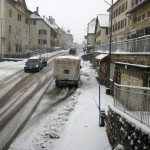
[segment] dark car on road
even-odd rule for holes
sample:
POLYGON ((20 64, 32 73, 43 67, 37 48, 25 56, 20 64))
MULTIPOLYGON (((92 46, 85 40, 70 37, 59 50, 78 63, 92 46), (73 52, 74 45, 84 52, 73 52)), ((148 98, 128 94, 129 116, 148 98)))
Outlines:
POLYGON ((25 72, 39 72, 43 67, 41 59, 38 57, 32 57, 30 58, 29 58, 25 64, 24 69, 25 72))
POLYGON ((76 55, 77 51, 76 47, 73 47, 69 49, 69 55, 76 55))

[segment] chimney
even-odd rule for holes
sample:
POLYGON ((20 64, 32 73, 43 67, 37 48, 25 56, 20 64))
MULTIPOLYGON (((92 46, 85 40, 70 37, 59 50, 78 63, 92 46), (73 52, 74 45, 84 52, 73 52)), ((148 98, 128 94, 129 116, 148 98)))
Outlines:
POLYGON ((49 16, 49 20, 53 19, 51 18, 53 17, 49 16))
POLYGON ((39 14, 39 7, 36 7, 36 13, 39 14))

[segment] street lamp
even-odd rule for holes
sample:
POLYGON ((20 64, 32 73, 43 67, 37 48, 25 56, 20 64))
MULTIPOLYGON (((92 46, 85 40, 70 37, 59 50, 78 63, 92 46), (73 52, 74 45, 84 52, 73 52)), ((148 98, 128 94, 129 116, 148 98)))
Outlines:
POLYGON ((0 60, 2 57, 2 12, 1 11, 2 11, 1 7, 2 9, 1 4, 2 6, 1 0, 0 0, 0 60))
POLYGON ((110 33, 110 37, 109 50, 109 65, 108 69, 109 73, 109 79, 108 80, 109 86, 110 88, 110 84, 111 70, 110 72, 111 66, 110 68, 111 62, 111 56, 112 42, 112 27, 113 13, 113 0, 112 1, 112 2, 110 5, 107 1, 103 1, 105 2, 109 5, 111 10, 110 19, 110 30, 109 28, 110 33))

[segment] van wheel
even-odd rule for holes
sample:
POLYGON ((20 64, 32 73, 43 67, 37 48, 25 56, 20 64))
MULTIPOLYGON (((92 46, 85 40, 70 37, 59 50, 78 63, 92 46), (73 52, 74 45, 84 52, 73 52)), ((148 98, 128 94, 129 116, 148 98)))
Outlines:
POLYGON ((55 81, 56 87, 59 87, 59 81, 57 80, 55 81))
POLYGON ((40 72, 40 68, 38 68, 38 72, 40 72))

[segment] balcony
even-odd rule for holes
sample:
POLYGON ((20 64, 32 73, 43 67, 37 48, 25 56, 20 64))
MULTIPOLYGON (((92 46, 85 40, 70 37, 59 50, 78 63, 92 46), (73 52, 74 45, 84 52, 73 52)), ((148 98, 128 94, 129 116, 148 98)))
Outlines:
POLYGON ((147 18, 139 22, 134 23, 133 20, 131 26, 128 26, 125 30, 127 31, 135 29, 138 30, 148 27, 149 27, 150 23, 150 18, 147 18))

